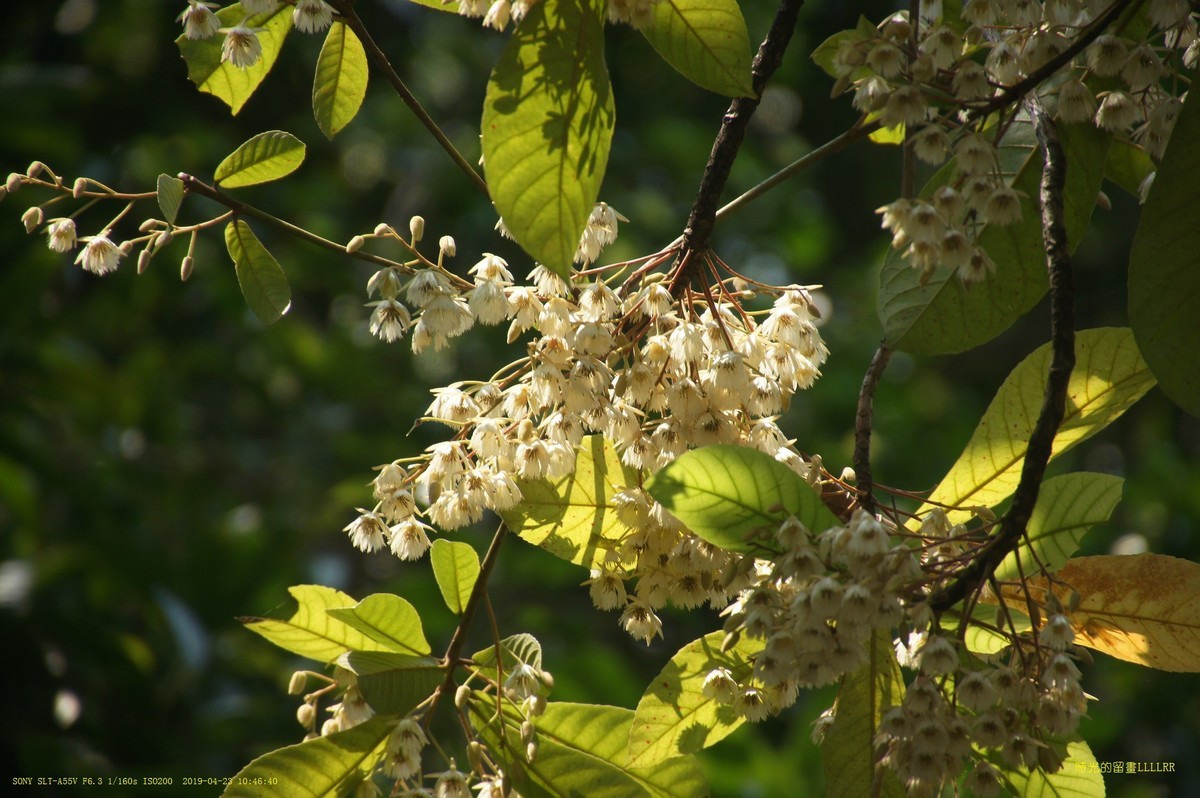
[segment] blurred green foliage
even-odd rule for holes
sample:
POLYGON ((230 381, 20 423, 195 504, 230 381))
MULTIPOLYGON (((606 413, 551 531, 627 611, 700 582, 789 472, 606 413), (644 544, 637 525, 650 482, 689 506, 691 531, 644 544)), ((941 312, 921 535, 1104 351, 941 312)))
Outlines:
MULTIPOLYGON (((426 563, 402 565, 389 556, 361 557, 339 531, 368 499, 371 468, 437 440, 437 430, 409 426, 428 401, 427 389, 456 376, 486 376, 504 355, 497 336, 473 332, 450 351, 417 357, 366 334, 365 265, 258 229, 292 281, 295 303, 284 321, 265 329, 245 306, 218 235, 201 240, 192 281, 180 285, 177 270, 187 244, 176 242, 139 278, 130 262, 101 282, 24 234, 18 218, 31 197, 20 193, 0 206, 0 620, 8 718, 0 728, 0 776, 21 775, 229 776, 255 755, 301 738, 284 686, 297 662, 240 628, 237 616, 287 613, 287 585, 317 581, 355 594, 392 590, 430 611, 424 625, 436 651, 452 630, 426 563)), ((464 271, 480 250, 527 262, 492 232, 493 214, 380 80, 374 80, 361 116, 331 144, 321 136, 308 106, 318 39, 293 34, 273 75, 237 118, 189 85, 172 41, 181 2, 68 0, 6 5, 0 60, 0 168, 21 170, 36 157, 70 180, 82 173, 124 190, 151 190, 159 172, 189 171, 203 178, 241 141, 265 129, 285 129, 310 145, 304 168, 282 183, 244 189, 239 197, 340 242, 384 220, 403 230, 413 212, 426 216, 428 240, 452 233, 464 271)), ((719 228, 714 242, 726 260, 768 281, 824 283, 831 306, 824 332, 833 354, 822 381, 795 402, 784 428, 836 472, 849 461, 855 398, 863 370, 880 336, 873 294, 885 239, 871 210, 894 197, 898 169, 894 149, 864 145, 769 194, 719 228)), ((602 197, 632 219, 610 256, 634 256, 673 239, 683 223, 725 104, 667 69, 634 31, 610 27, 608 52, 617 103, 617 131, 602 197)), ((679 646, 714 627, 714 618, 666 615, 666 638, 645 649, 592 609, 578 569, 515 542, 498 564, 493 599, 508 627, 540 636, 557 683, 555 698, 634 705, 644 683, 679 646)), ((927 359, 896 356, 877 397, 876 476, 883 484, 928 490, 953 460, 1007 371, 1047 336, 1044 305, 995 342, 964 356, 927 359)), ((1129 482, 1114 521, 1085 538, 1085 554, 1142 543, 1161 553, 1200 559, 1200 426, 1154 392, 1117 425, 1078 449, 1062 466, 1122 473, 1129 482)), ((1097 697, 1083 731, 1101 761, 1174 762, 1175 774, 1109 777, 1110 796, 1200 795, 1200 695, 1195 678, 1105 661, 1085 673, 1085 688, 1097 697)), ((396 0, 361 2, 363 15, 402 75, 469 159, 478 156, 478 121, 485 80, 504 39, 476 24, 396 0)), ((730 198, 844 128, 853 117, 806 55, 830 32, 853 25, 859 7, 807 3, 791 52, 765 100, 733 175, 730 198)), ((704 757, 716 796, 796 795, 819 789, 819 753, 808 740, 808 725, 833 699, 830 690, 815 693, 784 720, 743 729, 704 757)), ((1113 190, 1114 205, 1078 251, 1081 327, 1124 323, 1124 262, 1137 205, 1113 190)), ((752 39, 765 30, 772 8, 747 3, 752 39)), ((97 208, 80 219, 81 234, 98 232, 114 210, 97 208)), ((487 529, 455 536, 483 549, 487 529)), ((214 210, 190 198, 183 219, 214 210)), ((878 18, 889 6, 881 1, 861 10, 878 18)))

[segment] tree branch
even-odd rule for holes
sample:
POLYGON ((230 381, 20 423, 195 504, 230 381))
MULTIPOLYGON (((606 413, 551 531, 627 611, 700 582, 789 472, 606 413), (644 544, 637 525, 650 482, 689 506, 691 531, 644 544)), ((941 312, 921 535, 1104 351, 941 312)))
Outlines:
POLYGON ((1040 190, 1042 224, 1050 286, 1052 356, 1040 412, 1031 435, 1011 507, 1002 520, 998 531, 982 548, 976 557, 948 587, 931 597, 930 605, 936 612, 948 609, 984 583, 1008 554, 1014 550, 1025 535, 1028 522, 1035 506, 1056 433, 1065 413, 1066 394, 1075 359, 1074 285, 1064 219, 1063 196, 1066 176, 1066 159, 1053 124, 1040 104, 1031 103, 1031 111, 1045 161, 1040 190))
POLYGON ((892 352, 887 346, 881 343, 874 355, 865 374, 859 394, 855 423, 855 444, 853 459, 860 504, 867 512, 875 513, 875 504, 873 493, 873 474, 870 459, 870 447, 872 432, 873 402, 878 382, 890 359, 892 352))

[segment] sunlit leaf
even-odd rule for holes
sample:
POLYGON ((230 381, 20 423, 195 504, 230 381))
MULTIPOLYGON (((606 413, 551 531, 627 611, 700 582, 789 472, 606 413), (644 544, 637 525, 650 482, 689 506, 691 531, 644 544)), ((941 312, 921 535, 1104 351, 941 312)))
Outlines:
POLYGON ((1169 143, 1142 212, 1130 255, 1129 280, 1129 320, 1139 346, 1167 397, 1194 416, 1200 416, 1200 326, 1195 315, 1195 298, 1200 295, 1200 248, 1196 244, 1195 230, 1200 229, 1200 150, 1200 100, 1190 91, 1171 135, 1169 143))
POLYGON ((316 65, 312 101, 317 124, 326 137, 331 139, 347 125, 358 113, 366 94, 369 71, 365 50, 355 33, 343 23, 335 22, 328 31, 316 65))
POLYGON ((286 131, 275 130, 257 134, 242 144, 219 164, 214 174, 215 180, 224 188, 235 188, 259 184, 279 179, 295 171, 304 160, 306 148, 303 142, 286 131))
MULTIPOLYGON (((898 250, 889 250, 881 273, 878 307, 888 346, 912 353, 943 354, 969 350, 995 337, 1036 304, 1047 291, 1046 260, 1037 201, 1042 168, 1042 158, 1026 123, 1015 123, 1000 149, 1001 170, 1010 176, 1013 187, 1024 194, 1021 220, 1007 226, 987 225, 979 235, 978 242, 996 263, 996 273, 968 286, 949 268, 939 267, 922 283, 920 270, 911 267, 898 250)), ((1089 125, 1068 125, 1059 130, 1062 146, 1070 164, 1063 198, 1066 229, 1072 250, 1078 244, 1087 227, 1104 173, 1104 164, 1110 137, 1089 125)), ((921 193, 926 197, 953 178, 955 171, 952 163, 938 172, 921 193)))
POLYGON ((406 600, 393 594, 382 593, 369 596, 353 607, 328 610, 330 616, 359 631, 379 645, 370 647, 374 650, 384 649, 397 652, 421 655, 429 654, 432 650, 424 635, 421 619, 415 608, 406 600))
POLYGON ((156 196, 159 207, 163 214, 163 219, 170 224, 174 224, 178 214, 185 193, 183 183, 179 178, 164 174, 159 174, 157 181, 157 187, 156 196))
POLYGON ((532 257, 560 275, 567 276, 584 227, 596 201, 605 170, 615 122, 614 104, 604 57, 604 17, 606 4, 600 0, 554 0, 534 3, 510 39, 489 79, 483 112, 482 137, 486 178, 492 201, 515 239, 532 257))
POLYGON ((1052 573, 1062 566, 1077 549, 1084 534, 1094 525, 1107 521, 1121 497, 1124 480, 1112 475, 1096 473, 1072 473, 1047 479, 1041 486, 1037 503, 1027 526, 1027 539, 996 568, 995 577, 1000 580, 1012 580, 1035 575, 1039 569, 1039 563, 1052 573))
POLYGON ((567 561, 590 568, 603 561, 606 552, 616 547, 629 530, 618 520, 613 498, 618 492, 638 485, 638 473, 622 464, 612 444, 600 435, 584 437, 578 448, 574 473, 556 480, 517 480, 524 498, 516 507, 499 513, 506 524, 522 538, 567 561))
POLYGON ((299 605, 295 613, 286 621, 262 618, 241 618, 247 629, 262 636, 279 647, 298 655, 323 662, 331 662, 350 650, 385 650, 384 646, 361 632, 328 615, 328 610, 355 606, 355 600, 346 594, 328 587, 312 585, 298 585, 288 589, 299 605))
MULTIPOLYGON (((202 39, 189 39, 181 34, 175 41, 187 66, 188 78, 203 92, 211 94, 228 105, 235 116, 259 86, 274 65, 286 37, 292 28, 292 9, 287 5, 282 5, 274 11, 256 15, 244 21, 247 27, 258 30, 257 36, 262 48, 261 57, 253 66, 243 69, 221 60, 224 36, 218 35, 202 39)), ((233 27, 242 23, 245 15, 238 2, 216 12, 223 27, 233 27)))
POLYGON ((291 292, 285 275, 279 264, 260 242, 246 222, 240 219, 228 224, 225 230, 225 238, 227 249, 234 263, 239 285, 246 302, 264 324, 271 324, 287 313, 291 304, 291 292))
POLYGON ((428 656, 416 656, 392 652, 368 651, 351 651, 338 658, 337 664, 356 674, 358 690, 376 713, 384 714, 405 715, 431 695, 444 680, 445 673, 436 659, 428 656))
POLYGON ((737 0, 662 0, 654 4, 651 22, 639 30, 664 60, 696 85, 730 97, 753 96, 750 40, 737 0))
MULTIPOLYGON (((952 522, 966 521, 973 514, 968 507, 993 507, 1009 497, 1016 488, 1029 438, 1041 407, 1051 355, 1049 344, 1040 347, 1017 366, 1001 386, 959 458, 929 498, 929 506, 937 503, 949 506, 947 513, 952 522)), ((1065 416, 1053 444, 1052 457, 1059 455, 1113 422, 1154 385, 1154 379, 1139 353, 1128 328, 1099 328, 1080 331, 1076 339, 1076 364, 1068 386, 1065 416)))
MULTIPOLYGON (((844 677, 834 707, 834 720, 821 743, 822 761, 826 784, 825 798, 856 798, 878 794, 872 788, 875 773, 874 736, 881 716, 888 707, 900 705, 906 690, 889 631, 877 631, 867 643, 870 649, 868 662, 855 672, 844 677)), ((901 798, 905 793, 896 777, 889 773, 883 776, 882 795, 888 798, 901 798)))
POLYGON ((995 762, 1009 785, 1011 794, 1020 798, 1105 798, 1105 786, 1100 766, 1086 742, 1080 740, 1068 743, 1067 750, 1068 755, 1059 771, 1050 775, 1039 769, 1031 771, 1024 768, 1010 769, 1000 761, 995 762))
POLYGON ((527 763, 519 731, 524 717, 511 702, 505 702, 498 718, 495 698, 475 692, 470 703, 470 717, 493 755, 497 756, 523 798, 700 798, 709 794, 703 771, 694 756, 677 757, 646 768, 631 767, 626 757, 626 746, 634 715, 632 711, 617 707, 551 702, 536 722, 537 755, 533 763, 527 763))
POLYGON ((788 514, 793 515, 815 534, 839 523, 804 479, 791 469, 759 450, 731 445, 716 445, 686 452, 659 471, 646 483, 646 490, 669 511, 699 537, 724 549, 742 552, 774 550, 777 544, 771 532, 788 514))
POLYGON ((751 657, 762 649, 762 641, 744 637, 727 652, 720 651, 725 632, 717 631, 691 642, 678 651, 650 683, 637 706, 629 737, 628 762, 632 766, 647 767, 681 755, 691 754, 716 743, 737 729, 746 720, 730 706, 705 696, 702 690, 705 679, 716 668, 727 668, 738 683, 750 679, 753 668, 751 657))
MULTIPOLYGON (((533 636, 526 632, 500 639, 500 657, 503 673, 510 673, 520 664, 528 665, 536 670, 543 670, 541 643, 533 636)), ((473 654, 471 659, 481 671, 486 671, 491 677, 496 678, 496 658, 497 650, 495 645, 491 645, 473 654)))
POLYGON ((271 795, 286 798, 338 798, 351 793, 355 785, 364 780, 385 753, 387 739, 391 730, 391 720, 385 716, 376 716, 352 728, 282 748, 256 758, 233 777, 222 794, 223 798, 264 798, 271 795))
POLYGON ((430 551, 430 559, 437 584, 449 609, 456 614, 461 614, 466 606, 480 571, 480 562, 477 553, 469 544, 439 538, 433 542, 430 551))

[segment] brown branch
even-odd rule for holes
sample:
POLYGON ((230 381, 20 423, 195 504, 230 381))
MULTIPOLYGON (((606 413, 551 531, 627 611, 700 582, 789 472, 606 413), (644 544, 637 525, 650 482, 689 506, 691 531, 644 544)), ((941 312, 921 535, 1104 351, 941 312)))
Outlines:
POLYGON ((870 446, 872 433, 873 403, 878 382, 890 359, 892 352, 887 346, 881 343, 874 355, 865 374, 859 394, 855 423, 855 446, 853 454, 853 461, 860 504, 867 512, 875 513, 875 504, 873 493, 873 476, 870 458, 870 446))
POLYGON ((1074 283, 1064 219, 1063 198, 1066 176, 1066 159, 1053 124, 1040 104, 1031 103, 1031 111, 1045 161, 1040 190, 1042 225, 1050 287, 1051 337, 1052 355, 1041 408, 1024 457, 1020 479, 1010 508, 1002 520, 998 531, 982 548, 976 557, 949 586, 931 597, 930 606, 936 611, 945 610, 962 600, 968 593, 980 588, 1008 554, 1014 550, 1025 535, 1028 522, 1035 506, 1056 433, 1065 413, 1066 394, 1075 359, 1074 283))

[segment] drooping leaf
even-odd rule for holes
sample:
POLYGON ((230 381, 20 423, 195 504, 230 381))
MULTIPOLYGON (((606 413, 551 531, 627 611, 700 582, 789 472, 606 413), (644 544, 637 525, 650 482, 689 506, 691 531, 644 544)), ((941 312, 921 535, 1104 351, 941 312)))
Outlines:
POLYGON ((295 613, 286 621, 262 618, 241 618, 247 628, 287 651, 322 662, 330 662, 351 650, 365 651, 384 650, 384 646, 359 631, 328 615, 327 610, 354 606, 355 600, 346 594, 328 587, 313 585, 298 585, 288 589, 299 605, 295 613))
POLYGON ((184 195, 184 189, 183 182, 176 177, 165 174, 159 174, 157 181, 157 190, 156 195, 158 204, 164 219, 170 224, 174 224, 178 214, 184 195))
MULTIPOLYGON (((1013 187, 1023 194, 1021 221, 1005 226, 987 225, 976 239, 996 263, 996 273, 968 287, 950 268, 940 267, 922 284, 920 270, 912 268, 897 250, 889 250, 881 274, 878 307, 888 347, 920 354, 944 354, 965 351, 992 339, 1027 311, 1047 292, 1046 261, 1037 199, 1043 166, 1027 122, 1015 125, 1000 148, 1001 170, 1010 175, 1013 187)), ((1103 176, 1110 137, 1089 125, 1067 125, 1060 130, 1060 139, 1069 163, 1064 194, 1064 213, 1070 247, 1074 248, 1085 233, 1103 176)), ((921 192, 927 197, 954 177, 954 163, 940 170, 921 192)))
POLYGON ((378 651, 350 651, 338 658, 338 664, 356 674, 358 689, 372 709, 379 714, 405 715, 431 695, 444 680, 445 673, 436 659, 431 657, 378 651))
POLYGON ((1083 472, 1067 474, 1047 479, 1041 486, 1036 506, 1027 526, 1027 539, 998 566, 994 575, 999 580, 1013 580, 1036 575, 1040 562, 1050 574, 1059 569, 1078 548, 1081 539, 1091 526, 1107 521, 1121 497, 1124 480, 1113 475, 1083 472))
POLYGON ((1068 743, 1067 748, 1068 755, 1059 771, 1050 775, 1039 769, 1031 771, 1024 768, 1014 769, 1006 767, 1002 761, 994 762, 1008 782, 1011 794, 1020 798, 1105 798, 1105 785, 1100 766, 1086 742, 1080 740, 1068 743))
MULTIPOLYGON (((230 107, 232 114, 236 115, 259 86, 274 65, 286 37, 292 28, 292 11, 289 5, 281 5, 274 11, 256 15, 245 21, 245 26, 255 30, 262 49, 260 59, 254 65, 243 69, 221 60, 224 37, 219 35, 201 39, 189 39, 181 34, 175 41, 187 66, 188 78, 203 92, 212 94, 230 107)), ((216 12, 223 27, 233 27, 242 23, 245 14, 238 2, 216 12)))
POLYGON ((376 716, 352 728, 279 749, 256 758, 234 776, 222 794, 222 798, 266 798, 271 795, 286 798, 339 798, 352 792, 353 788, 365 778, 384 755, 392 720, 386 716, 376 716))
MULTIPOLYGON (((982 506, 993 507, 1009 497, 1016 488, 1030 435, 1040 410, 1051 354, 1048 343, 1031 354, 1014 369, 996 394, 957 462, 930 496, 929 503, 948 505, 947 515, 953 523, 967 520, 972 514, 968 508, 982 506)), ((1076 365, 1068 384, 1066 412, 1053 445, 1052 458, 1059 455, 1114 421, 1155 384, 1128 328, 1099 328, 1080 331, 1076 338, 1076 365)))
POLYGON ((731 445, 716 445, 686 452, 659 471, 646 484, 646 491, 700 538, 724 549, 741 552, 775 550, 777 544, 771 532, 788 514, 793 515, 815 534, 839 523, 804 479, 791 469, 759 450, 731 445))
POLYGON ((604 57, 604 16, 606 4, 600 0, 556 0, 535 3, 510 38, 488 82, 482 121, 482 142, 487 183, 493 202, 516 241, 535 259, 560 275, 567 276, 583 230, 596 201, 605 170, 615 122, 614 104, 604 57))
POLYGON ((316 65, 312 101, 317 124, 326 137, 331 139, 347 125, 357 114, 365 97, 369 72, 367 57, 362 44, 354 32, 342 22, 334 22, 327 34, 316 65))
POLYGON ((303 142, 286 131, 276 130, 257 134, 242 144, 219 164, 214 174, 216 182, 225 188, 236 188, 259 184, 279 179, 295 171, 304 160, 306 148, 303 142))
POLYGON ((651 22, 640 31, 663 59, 692 82, 701 87, 730 97, 753 96, 750 40, 737 0, 662 0, 654 5, 651 22))
POLYGON ((511 674, 519 664, 528 665, 538 671, 542 670, 542 650, 540 642, 533 636, 526 632, 500 639, 500 658, 503 675, 496 669, 496 659, 497 651, 494 644, 475 653, 471 658, 479 670, 487 677, 502 682, 504 674, 511 674))
MULTIPOLYGON (((875 775, 874 736, 880 719, 887 708, 902 703, 905 687, 889 631, 881 630, 876 632, 867 644, 871 648, 868 662, 857 671, 844 677, 834 707, 834 720, 821 743, 821 755, 826 784, 825 798, 854 798, 878 794, 871 789, 875 775)), ((905 793, 895 774, 882 773, 882 795, 888 798, 901 798, 905 793)))
POLYGON ((476 692, 470 703, 470 716, 492 753, 500 759, 506 773, 511 774, 515 789, 526 798, 702 798, 710 793, 702 771, 694 756, 677 757, 647 768, 631 767, 626 757, 626 747, 634 713, 628 709, 606 706, 551 702, 536 722, 537 756, 531 764, 527 762, 519 731, 524 718, 510 702, 505 702, 498 718, 494 698, 476 692))
POLYGON ((499 512, 505 523, 522 538, 567 561, 590 568, 603 561, 605 553, 616 546, 630 530, 618 520, 613 498, 618 492, 638 485, 638 472, 622 464, 612 444, 600 435, 584 437, 577 451, 575 472, 557 480, 517 480, 524 499, 515 508, 499 512))
POLYGON ((430 552, 430 560, 438 587, 449 609, 456 614, 461 614, 466 606, 480 571, 480 563, 478 555, 469 544, 440 538, 433 542, 430 552))
MULTIPOLYGON (((1200 564, 1166 555, 1146 553, 1135 555, 1107 555, 1073 558, 1058 572, 1054 592, 1065 606, 1068 591, 1061 582, 1080 594, 1081 600, 1077 608, 1067 614, 1076 632, 1075 642, 1121 659, 1165 671, 1200 672, 1200 564)), ((1034 599, 1045 605, 1047 585, 1045 579, 1033 581, 1030 587, 1034 599)))
POLYGON ((243 296, 258 318, 265 324, 271 324, 287 313, 291 304, 291 292, 285 275, 279 264, 258 239, 245 221, 239 219, 228 224, 225 230, 225 239, 228 252, 233 262, 243 296))
POLYGON ((1193 416, 1200 416, 1200 328, 1194 312, 1194 298, 1200 294, 1200 249, 1196 245, 1194 231, 1200 227, 1200 183, 1195 177, 1200 167, 1200 148, 1195 146, 1200 137, 1200 99, 1189 91, 1147 199, 1132 246, 1129 273, 1129 318, 1134 334, 1150 368, 1169 398, 1193 416))
POLYGON ((715 631, 682 647, 650 683, 637 705, 629 738, 628 761, 631 766, 648 767, 678 756, 690 754, 715 744, 741 726, 745 719, 734 711, 732 706, 705 696, 702 689, 706 677, 716 668, 727 668, 738 682, 747 682, 753 671, 751 657, 762 649, 762 641, 743 636, 728 652, 721 652, 724 631, 715 631))
POLYGON ((406 600, 393 594, 381 593, 369 596, 354 606, 327 610, 330 616, 357 630, 378 644, 371 649, 380 651, 380 645, 385 650, 409 654, 426 655, 432 651, 424 635, 421 619, 415 608, 406 600))

